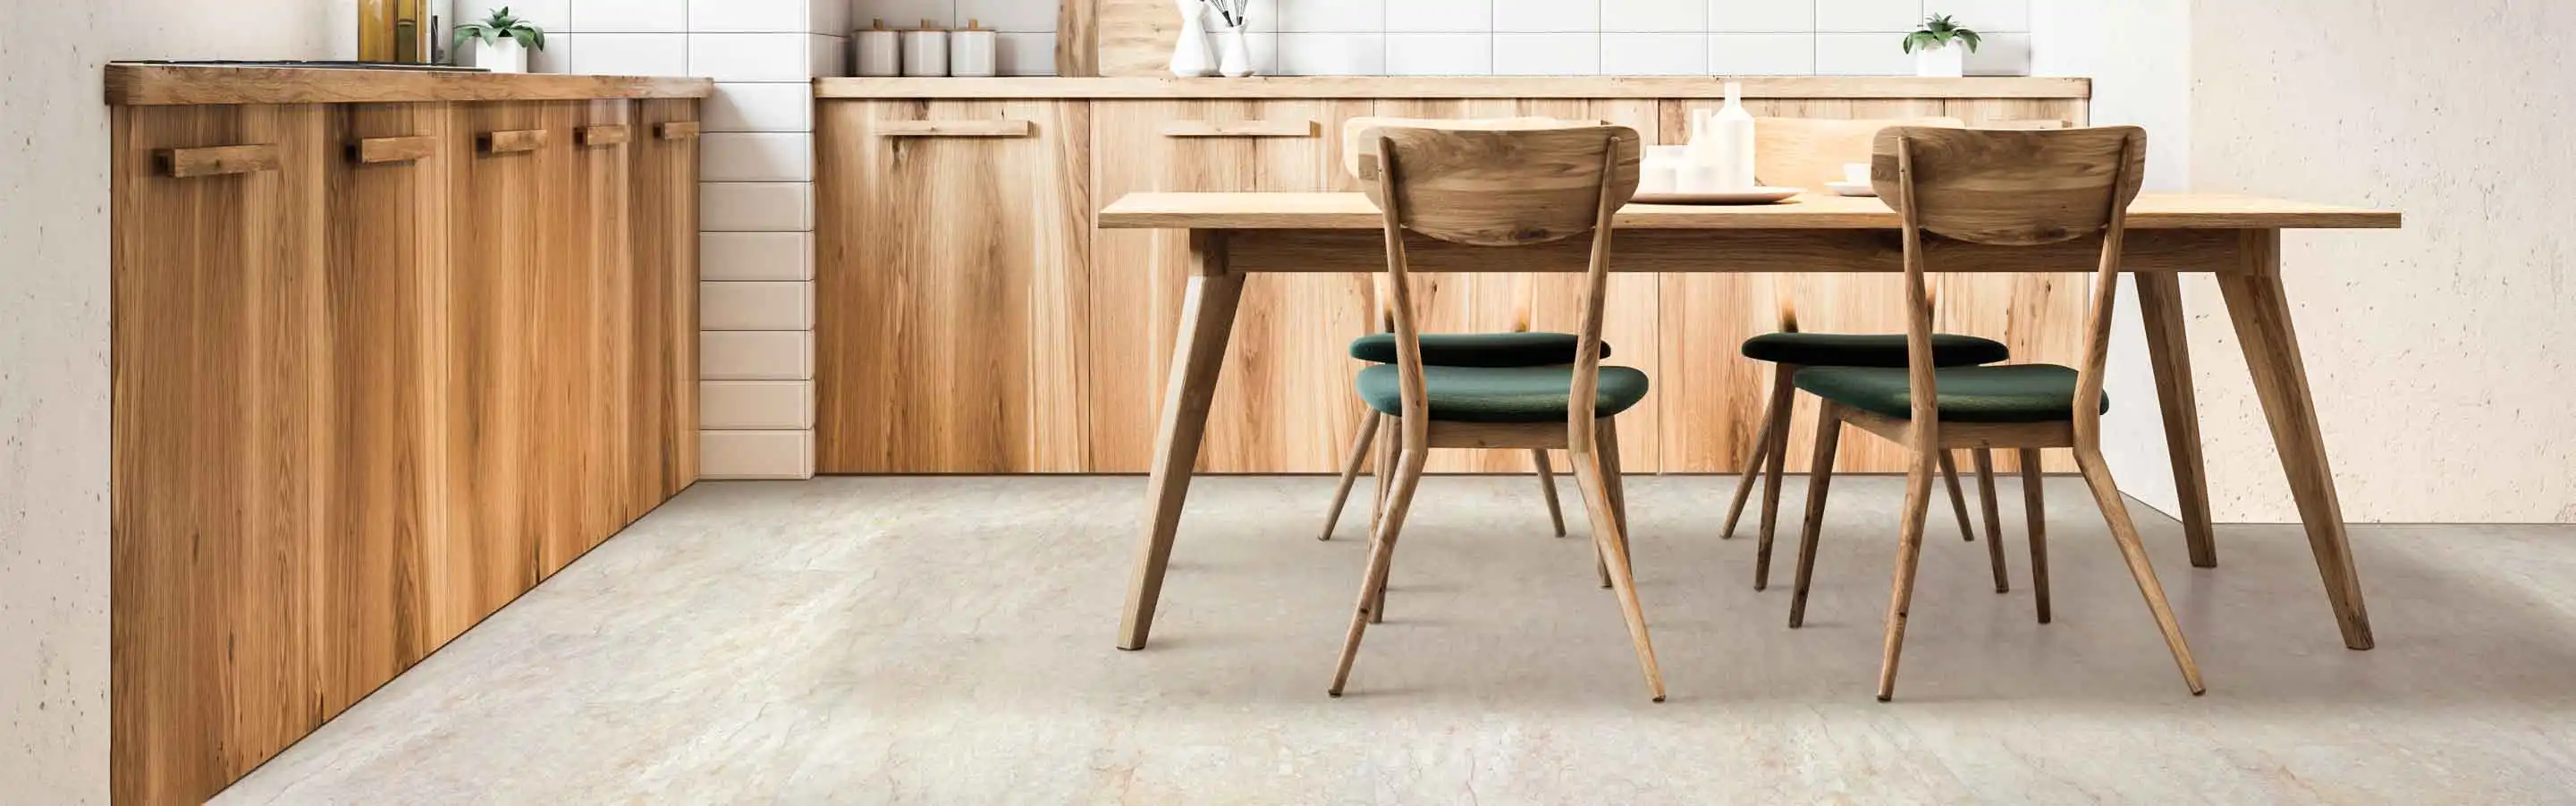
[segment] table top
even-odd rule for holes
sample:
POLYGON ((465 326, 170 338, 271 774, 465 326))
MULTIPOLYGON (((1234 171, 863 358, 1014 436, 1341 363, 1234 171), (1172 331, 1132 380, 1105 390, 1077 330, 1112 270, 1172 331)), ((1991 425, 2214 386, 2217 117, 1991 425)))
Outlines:
MULTIPOLYGON (((1234 192, 1206 193, 1145 192, 1127 194, 1106 207, 1097 218, 1101 228, 1123 229, 1378 229, 1383 225, 1380 211, 1360 193, 1234 192)), ((2397 228, 2402 224, 2399 212, 2227 194, 2141 194, 2129 209, 2128 226, 2133 229, 2230 229, 2397 228)), ((1622 229, 1892 229, 1901 226, 1897 215, 1878 198, 1809 194, 1776 205, 1706 206, 1629 204, 1619 212, 1615 225, 1622 229)))

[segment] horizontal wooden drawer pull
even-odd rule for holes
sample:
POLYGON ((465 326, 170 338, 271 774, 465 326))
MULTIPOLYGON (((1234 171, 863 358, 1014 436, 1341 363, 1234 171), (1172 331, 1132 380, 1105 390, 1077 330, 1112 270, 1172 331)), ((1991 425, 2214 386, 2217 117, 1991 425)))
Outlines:
POLYGON ((350 156, 353 161, 364 164, 403 163, 416 161, 430 157, 436 152, 438 138, 426 136, 391 137, 364 138, 350 144, 350 156))
POLYGON ((668 140, 691 139, 697 137, 700 132, 700 123, 692 121, 658 123, 655 128, 656 134, 659 139, 668 140))
POLYGON ((1026 137, 1034 133, 1031 121, 1010 119, 991 119, 987 120, 944 120, 880 121, 876 124, 880 136, 889 137, 1026 137))
POLYGON ((238 174, 275 170, 281 166, 281 154, 278 146, 271 144, 164 149, 155 152, 156 162, 163 175, 180 178, 238 174))
POLYGON ((509 130, 488 132, 479 136, 478 147, 486 153, 508 153, 534 151, 545 145, 546 131, 541 129, 509 130))
POLYGON ((1311 120, 1277 121, 1237 121, 1229 122, 1192 120, 1188 121, 1168 121, 1161 126, 1160 133, 1166 137, 1312 137, 1317 135, 1317 124, 1311 120))
POLYGON ((627 143, 631 137, 629 127, 621 124, 609 124, 580 127, 576 129, 576 142, 584 146, 603 146, 627 143))

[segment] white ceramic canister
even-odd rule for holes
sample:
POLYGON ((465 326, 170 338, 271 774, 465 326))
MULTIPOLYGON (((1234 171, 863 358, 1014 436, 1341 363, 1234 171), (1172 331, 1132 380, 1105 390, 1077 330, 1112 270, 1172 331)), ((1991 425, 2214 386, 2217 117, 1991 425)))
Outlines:
POLYGON ((961 77, 992 77, 997 75, 997 35, 993 30, 980 28, 980 20, 970 19, 966 28, 949 32, 949 75, 961 77))
POLYGON ((941 77, 949 74, 948 31, 933 27, 933 21, 925 19, 921 21, 921 29, 902 32, 902 47, 903 75, 909 77, 941 77))
POLYGON ((854 75, 865 77, 890 77, 902 75, 903 64, 901 55, 900 32, 886 29, 881 19, 872 21, 872 27, 853 32, 852 39, 854 51, 853 67, 854 75))

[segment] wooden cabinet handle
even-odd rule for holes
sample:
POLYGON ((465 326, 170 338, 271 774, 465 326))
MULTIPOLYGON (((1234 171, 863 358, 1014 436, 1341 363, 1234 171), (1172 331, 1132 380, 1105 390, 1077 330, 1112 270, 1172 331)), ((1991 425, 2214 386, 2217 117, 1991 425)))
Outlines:
POLYGON ((627 143, 631 137, 629 127, 621 124, 610 124, 579 127, 575 130, 577 143, 583 146, 592 147, 614 145, 627 143))
POLYGON ((534 151, 542 147, 546 139, 546 131, 541 129, 507 130, 484 133, 477 138, 480 151, 493 154, 534 151))
POLYGON ((273 144, 166 149, 155 151, 155 162, 164 176, 179 178, 240 174, 279 169, 282 161, 279 147, 273 144))
POLYGON ((1263 138, 1268 137, 1288 137, 1303 138, 1317 136, 1317 124, 1312 120, 1268 121, 1235 121, 1229 122, 1194 120, 1166 121, 1160 128, 1161 136, 1179 138, 1235 137, 1263 138))
POLYGON ((671 140, 692 139, 697 137, 700 132, 700 123, 692 121, 677 121, 656 124, 655 131, 658 139, 671 140))
POLYGON ((1033 134, 1033 124, 1028 120, 1005 119, 983 120, 936 120, 880 121, 875 124, 881 137, 1025 137, 1033 134))
POLYGON ((417 161, 432 156, 435 152, 438 141, 436 137, 422 136, 362 138, 349 146, 350 157, 353 161, 363 164, 404 163, 417 161))

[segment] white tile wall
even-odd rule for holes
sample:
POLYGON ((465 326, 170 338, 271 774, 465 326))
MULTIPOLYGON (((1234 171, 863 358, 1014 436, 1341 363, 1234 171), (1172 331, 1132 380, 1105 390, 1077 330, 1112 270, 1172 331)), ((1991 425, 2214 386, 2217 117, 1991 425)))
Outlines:
POLYGON ((797 132, 704 133, 700 140, 701 180, 715 182, 810 182, 815 174, 812 134, 797 132))
MULTIPOLYGON (((690 0, 572 0, 570 30, 581 32, 685 32, 691 29, 689 14, 690 0)), ((726 0, 730 2, 746 2, 750 0, 726 0)))
POLYGON ((700 432, 700 473, 703 478, 726 479, 805 479, 814 475, 814 440, 812 431, 752 431, 706 430, 700 432))
POLYGON ((708 132, 806 132, 812 129, 811 113, 814 102, 811 85, 801 82, 789 83, 728 83, 702 105, 703 128, 708 132))
POLYGON ((570 72, 585 74, 650 76, 685 75, 688 71, 689 53, 686 33, 581 33, 557 34, 549 37, 549 51, 562 50, 570 72))
POLYGON ((745 330, 810 330, 812 325, 812 284, 808 282, 700 282, 700 329, 708 331, 745 330))
POLYGON ((702 429, 725 430, 804 430, 813 428, 815 398, 811 381, 729 381, 704 381, 699 384, 699 410, 702 429))
POLYGON ((699 353, 700 378, 708 380, 808 380, 813 376, 813 334, 809 331, 706 331, 700 333, 699 353))
MULTIPOLYGON (((1971 74, 2016 75, 2029 72, 2031 0, 1254 0, 1250 41, 1257 67, 1265 74, 1522 75, 1911 74, 1913 64, 1898 42, 1929 13, 1946 13, 1984 34, 1987 45, 1968 62, 1971 74), (1480 57, 1464 52, 1480 41, 1488 52, 1480 57)), ((852 21, 884 18, 890 27, 912 27, 925 17, 943 27, 980 17, 986 26, 1027 38, 1021 43, 1004 36, 1004 74, 1051 75, 1055 0, 850 0, 852 21)))
POLYGON ((812 279, 814 235, 810 232, 703 232, 701 236, 700 277, 710 281, 803 281, 812 279))

